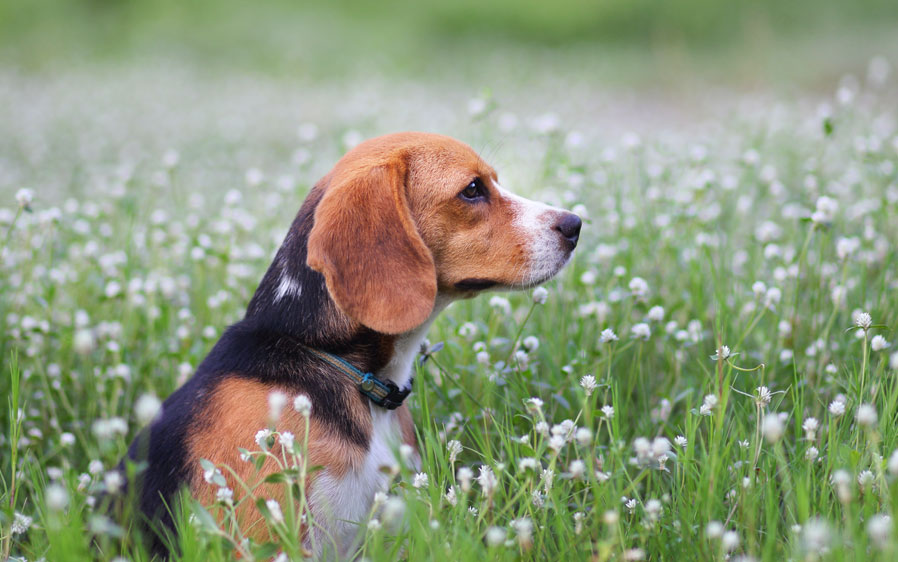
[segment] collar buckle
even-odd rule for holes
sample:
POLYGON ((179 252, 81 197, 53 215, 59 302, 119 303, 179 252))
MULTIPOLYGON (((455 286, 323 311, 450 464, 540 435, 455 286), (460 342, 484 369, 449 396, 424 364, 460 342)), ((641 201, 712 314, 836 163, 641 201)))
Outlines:
POLYGON ((392 411, 402 405, 404 401, 412 391, 413 379, 410 380, 406 388, 401 389, 391 380, 381 380, 372 373, 364 373, 340 357, 300 344, 307 350, 343 373, 355 383, 358 390, 376 405, 392 411))

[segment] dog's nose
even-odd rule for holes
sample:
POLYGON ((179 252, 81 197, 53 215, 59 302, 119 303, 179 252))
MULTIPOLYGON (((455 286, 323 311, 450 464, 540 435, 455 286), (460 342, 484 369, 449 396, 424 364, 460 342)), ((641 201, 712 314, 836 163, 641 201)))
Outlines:
POLYGON ((571 243, 573 249, 577 244, 582 224, 581 218, 577 215, 572 213, 565 213, 555 226, 555 229, 559 231, 566 240, 571 243))

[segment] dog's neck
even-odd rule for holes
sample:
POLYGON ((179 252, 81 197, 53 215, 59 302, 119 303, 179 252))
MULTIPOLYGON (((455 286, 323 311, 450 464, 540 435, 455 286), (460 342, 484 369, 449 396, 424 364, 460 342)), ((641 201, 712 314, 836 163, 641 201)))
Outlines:
POLYGON ((438 296, 433 311, 428 319, 415 329, 397 336, 378 333, 352 320, 341 311, 328 293, 323 275, 309 268, 306 262, 308 236, 313 224, 314 210, 324 192, 320 185, 310 193, 293 222, 287 235, 248 306, 245 321, 255 328, 291 337, 307 346, 339 356, 364 372, 372 372, 381 379, 391 380, 401 388, 406 388, 413 373, 413 363, 430 326, 438 314, 451 302, 451 298, 438 296))

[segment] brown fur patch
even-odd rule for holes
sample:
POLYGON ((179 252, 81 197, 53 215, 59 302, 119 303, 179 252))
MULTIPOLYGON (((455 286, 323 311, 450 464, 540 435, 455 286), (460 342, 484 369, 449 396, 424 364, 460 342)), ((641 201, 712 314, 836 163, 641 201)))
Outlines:
POLYGON ((510 287, 530 284, 531 261, 527 249, 532 234, 514 226, 518 203, 496 189, 496 172, 467 145, 447 136, 411 132, 384 136, 364 142, 344 156, 317 187, 326 190, 315 212, 315 224, 309 236, 307 265, 324 274, 330 294, 348 316, 377 331, 393 334, 409 331, 425 320, 432 309, 436 290, 473 295, 476 289, 464 290, 464 281, 473 279, 510 287), (473 204, 460 199, 458 195, 476 177, 481 179, 488 191, 488 201, 473 204))
POLYGON ((315 223, 309 236, 307 263, 313 269, 323 273, 330 296, 349 317, 378 332, 396 334, 410 330, 424 322, 432 311, 437 289, 433 258, 419 235, 410 215, 404 189, 406 166, 397 156, 385 159, 371 158, 356 158, 344 166, 337 166, 331 176, 330 184, 315 213, 315 223))
MULTIPOLYGON (((193 429, 188 440, 189 459, 187 465, 192 471, 190 486, 193 495, 204 505, 213 504, 218 487, 205 481, 199 459, 206 459, 216 464, 228 466, 234 471, 222 470, 229 487, 233 490, 235 504, 248 495, 235 477, 234 473, 254 492, 237 507, 237 517, 241 528, 246 535, 258 540, 271 540, 262 516, 255 506, 255 498, 276 499, 284 510, 293 508, 284 504, 285 485, 261 483, 264 478, 279 469, 272 459, 267 459, 261 470, 257 472, 253 463, 240 460, 238 447, 253 450, 259 449, 254 440, 257 431, 268 426, 268 395, 277 389, 286 392, 292 398, 292 392, 256 381, 235 377, 225 379, 216 387, 202 415, 198 416, 201 426, 193 429)), ((338 437, 312 417, 309 423, 308 467, 323 466, 332 474, 339 476, 364 462, 366 450, 338 437)), ((275 429, 294 433, 298 445, 305 436, 305 420, 288 402, 275 429)), ((277 442, 270 450, 281 459, 283 450, 277 442)), ((314 474, 306 484, 309 488, 314 485, 314 474)), ((365 426, 370 433, 370 416, 365 426)))

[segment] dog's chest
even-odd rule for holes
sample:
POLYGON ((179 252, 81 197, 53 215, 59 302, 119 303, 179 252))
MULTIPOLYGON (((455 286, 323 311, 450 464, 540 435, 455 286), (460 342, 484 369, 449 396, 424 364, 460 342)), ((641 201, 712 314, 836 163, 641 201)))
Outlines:
MULTIPOLYGON (((394 466, 398 462, 397 453, 402 441, 401 427, 395 412, 372 407, 372 433, 368 451, 362 462, 339 476, 327 470, 323 471, 314 482, 311 493, 310 502, 315 519, 329 527, 335 541, 344 555, 349 552, 359 531, 358 523, 363 523, 368 516, 376 493, 387 489, 389 477, 382 468, 394 466)), ((321 536, 326 541, 332 540, 321 536)))

